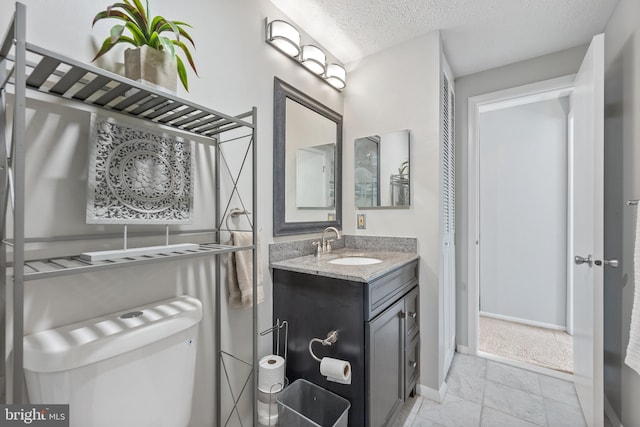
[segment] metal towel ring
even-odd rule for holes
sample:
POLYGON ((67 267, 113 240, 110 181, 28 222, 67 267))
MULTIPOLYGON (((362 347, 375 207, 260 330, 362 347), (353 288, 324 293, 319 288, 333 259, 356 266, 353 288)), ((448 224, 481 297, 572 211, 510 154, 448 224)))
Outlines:
POLYGON ((226 217, 225 222, 225 226, 226 224, 227 231, 231 231, 231 225, 230 227, 228 220, 229 222, 230 217, 236 217, 242 215, 248 215, 252 212, 250 212, 245 209, 241 209, 235 208, 230 210, 226 217))

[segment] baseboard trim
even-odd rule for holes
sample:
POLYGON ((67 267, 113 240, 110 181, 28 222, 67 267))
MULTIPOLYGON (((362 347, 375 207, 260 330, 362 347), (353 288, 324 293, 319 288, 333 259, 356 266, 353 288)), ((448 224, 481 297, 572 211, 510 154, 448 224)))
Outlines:
POLYGON ((470 351, 468 346, 461 345, 457 345, 456 347, 456 351, 459 353, 466 354, 470 354, 470 351))
POLYGON ((609 420, 612 426, 613 427, 623 427, 623 426, 621 422, 606 395, 604 397, 604 409, 605 415, 609 420))
POLYGON ((521 324, 538 327, 549 329, 563 331, 567 331, 566 326, 557 325, 548 323, 540 322, 527 319, 518 318, 499 314, 485 312, 481 311, 479 316, 482 316, 521 324))
POLYGON ((447 390, 447 385, 445 381, 441 385, 439 390, 436 390, 427 386, 420 384, 417 385, 417 391, 419 395, 430 400, 440 403, 444 400, 447 390))

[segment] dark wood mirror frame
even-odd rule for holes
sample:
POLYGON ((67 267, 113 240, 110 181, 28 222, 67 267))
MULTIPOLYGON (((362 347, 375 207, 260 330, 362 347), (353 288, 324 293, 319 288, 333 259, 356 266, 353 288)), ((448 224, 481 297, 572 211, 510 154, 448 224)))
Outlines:
POLYGON ((276 77, 274 77, 274 120, 273 197, 273 235, 276 236, 322 232, 328 225, 341 229, 342 225, 342 142, 343 120, 341 115, 276 77), (320 221, 286 222, 286 182, 285 178, 286 168, 286 102, 287 98, 300 104, 336 123, 336 140, 335 181, 334 189, 335 193, 335 220, 320 221))

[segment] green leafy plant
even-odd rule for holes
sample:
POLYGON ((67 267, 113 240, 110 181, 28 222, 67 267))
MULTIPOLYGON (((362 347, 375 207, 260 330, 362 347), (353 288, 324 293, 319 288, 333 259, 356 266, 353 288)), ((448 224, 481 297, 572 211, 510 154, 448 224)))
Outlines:
POLYGON ((400 168, 398 170, 400 175, 402 175, 408 173, 409 167, 409 161, 407 160, 402 163, 400 168))
POLYGON ((110 36, 106 38, 93 60, 94 61, 109 51, 116 45, 121 43, 128 44, 138 47, 145 45, 157 50, 168 52, 176 62, 178 75, 184 87, 188 90, 188 81, 185 65, 181 57, 176 54, 178 50, 183 52, 186 59, 197 76, 198 75, 189 46, 182 40, 187 40, 194 49, 195 47, 194 41, 184 28, 193 28, 188 24, 181 21, 171 21, 159 16, 151 18, 149 14, 149 1, 146 0, 146 9, 140 0, 122 0, 109 6, 94 17, 93 24, 104 19, 116 19, 123 22, 113 26, 110 31, 110 36), (170 32, 173 38, 162 35, 170 32), (127 29, 130 35, 124 34, 127 29))

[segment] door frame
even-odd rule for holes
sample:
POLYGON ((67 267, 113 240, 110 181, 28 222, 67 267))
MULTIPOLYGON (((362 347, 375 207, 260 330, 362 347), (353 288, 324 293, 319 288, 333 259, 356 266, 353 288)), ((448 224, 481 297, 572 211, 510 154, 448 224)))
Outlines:
MULTIPOLYGON (((479 302, 480 290, 479 245, 479 175, 480 169, 479 146, 480 141, 479 124, 479 114, 483 112, 526 104, 533 102, 548 100, 570 95, 574 86, 575 75, 573 74, 468 98, 468 194, 467 201, 468 235, 467 249, 468 269, 467 273, 468 287, 468 313, 467 326, 468 350, 470 354, 477 355, 479 351, 479 317, 480 313, 479 302)), ((568 225, 572 218, 567 217, 568 225)), ((573 311, 568 308, 567 315, 573 311)), ((569 233, 572 227, 568 227, 569 233)))

